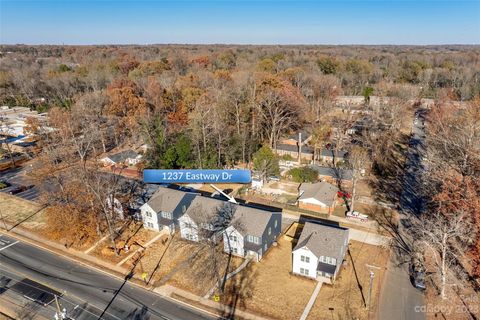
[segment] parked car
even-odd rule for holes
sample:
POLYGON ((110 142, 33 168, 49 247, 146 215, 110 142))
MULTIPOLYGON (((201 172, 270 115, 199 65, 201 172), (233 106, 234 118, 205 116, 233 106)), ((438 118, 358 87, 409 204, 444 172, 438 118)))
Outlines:
POLYGON ((276 176, 271 176, 267 178, 269 179, 267 180, 272 181, 278 181, 276 182, 280 181, 280 177, 276 176))
POLYGON ((363 214, 357 211, 351 211, 353 212, 348 211, 346 214, 346 217, 352 219, 359 220, 363 222, 368 221, 368 215, 363 214))
POLYGON ((20 186, 16 187, 9 191, 9 194, 14 195, 22 192, 32 188, 34 187, 33 185, 30 185, 26 186, 20 186))
POLYGON ((423 257, 420 253, 418 253, 412 258, 410 266, 410 278, 412 285, 416 288, 420 290, 425 290, 426 288, 425 274, 426 275, 424 264, 423 257))

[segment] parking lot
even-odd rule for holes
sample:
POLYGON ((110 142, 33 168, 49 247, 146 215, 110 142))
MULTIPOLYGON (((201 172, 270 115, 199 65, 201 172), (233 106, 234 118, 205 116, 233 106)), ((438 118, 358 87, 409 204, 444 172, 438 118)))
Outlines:
POLYGON ((33 181, 26 175, 30 169, 27 165, 27 167, 11 169, 0 172, 0 180, 8 185, 6 188, 0 189, 0 192, 14 195, 30 201, 37 201, 40 194, 39 187, 34 185, 33 181))

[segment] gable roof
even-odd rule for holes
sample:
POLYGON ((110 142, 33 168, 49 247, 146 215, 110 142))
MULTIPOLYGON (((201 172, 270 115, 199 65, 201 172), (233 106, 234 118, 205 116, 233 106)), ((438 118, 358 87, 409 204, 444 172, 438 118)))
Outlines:
POLYGON ((279 212, 272 212, 251 207, 240 205, 236 205, 236 209, 231 224, 238 232, 244 236, 247 235, 252 235, 258 237, 262 236, 273 214, 282 214, 279 212))
POLYGON ((332 177, 332 178, 344 180, 352 180, 353 176, 353 171, 349 169, 343 169, 313 165, 308 166, 318 172, 319 175, 332 177))
POLYGON ((324 148, 321 151, 321 155, 323 156, 334 157, 339 159, 344 158, 347 156, 347 152, 346 151, 338 150, 331 150, 324 148))
MULTIPOLYGON (((297 145, 283 144, 277 144, 275 150, 278 150, 292 152, 297 152, 298 154, 299 149, 297 145)), ((313 154, 313 150, 311 147, 304 145, 303 145, 301 150, 302 154, 313 154)))
POLYGON ((188 203, 191 202, 196 195, 192 193, 188 193, 176 190, 163 187, 160 187, 153 195, 151 199, 146 203, 157 213, 162 212, 166 212, 173 213, 177 207, 181 204, 185 204, 187 206, 188 203))
POLYGON ((293 251, 305 247, 309 250, 318 258, 322 256, 332 257, 337 259, 337 265, 342 261, 342 248, 345 244, 345 239, 348 239, 348 229, 340 227, 327 225, 313 222, 306 222, 298 242, 293 251))
POLYGON ((222 208, 231 204, 228 202, 213 198, 204 196, 196 196, 193 200, 184 215, 188 215, 196 224, 209 223, 213 221, 215 217, 222 208))
POLYGON ((298 200, 310 199, 308 198, 313 198, 323 203, 328 206, 331 206, 334 202, 335 197, 339 189, 335 186, 329 183, 323 181, 316 183, 302 183, 299 188, 301 194, 298 200))
POLYGON ((126 161, 128 159, 135 159, 139 154, 136 152, 132 150, 127 150, 109 156, 106 158, 108 158, 114 162, 117 163, 126 161))

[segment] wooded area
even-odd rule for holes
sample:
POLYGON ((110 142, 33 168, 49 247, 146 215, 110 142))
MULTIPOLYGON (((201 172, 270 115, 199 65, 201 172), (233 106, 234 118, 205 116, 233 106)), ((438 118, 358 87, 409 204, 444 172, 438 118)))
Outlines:
MULTIPOLYGON (((277 173, 279 164, 267 162, 280 138, 306 128, 312 132, 315 152, 330 143, 337 149, 350 151, 350 165, 356 179, 367 163, 372 164, 372 171, 379 177, 387 173, 394 148, 405 142, 404 123, 406 113, 413 113, 421 98, 435 99, 435 103, 427 114, 427 164, 423 191, 427 205, 427 217, 442 217, 429 220, 419 232, 425 240, 445 236, 447 240, 439 243, 426 241, 444 255, 439 258, 452 264, 467 259, 458 248, 462 244, 472 261, 470 275, 477 278, 480 274, 480 52, 479 46, 290 46, 162 45, 140 46, 22 46, 1 46, 0 83, 0 104, 29 107, 49 114, 49 125, 54 131, 40 133, 37 125, 32 122, 30 130, 41 136, 40 169, 36 172, 39 178, 54 182, 60 189, 48 196, 50 222, 60 238, 68 231, 72 240, 107 231, 113 239, 116 217, 109 206, 111 198, 124 186, 112 177, 100 174, 96 164, 99 156, 115 148, 147 146, 144 166, 151 168, 225 168, 241 163, 252 163, 265 175, 277 173), (367 106, 371 96, 388 97, 389 101, 370 108, 372 118, 360 141, 350 141, 346 132, 358 118, 350 113, 338 113, 334 99, 341 95, 363 95, 367 106), (458 108, 457 101, 466 102, 458 108)), ((301 182, 308 173, 293 172, 301 182)))

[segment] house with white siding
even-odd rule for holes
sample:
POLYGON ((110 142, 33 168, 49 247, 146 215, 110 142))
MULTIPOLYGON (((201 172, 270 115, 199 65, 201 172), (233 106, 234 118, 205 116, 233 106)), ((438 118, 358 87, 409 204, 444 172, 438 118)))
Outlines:
POLYGON ((213 198, 201 196, 196 196, 184 214, 178 219, 180 228, 180 234, 182 238, 192 241, 199 241, 203 237, 207 237, 215 241, 223 238, 224 251, 240 257, 252 256, 258 262, 281 233, 281 212, 272 212, 247 206, 236 204, 213 198))
POLYGON ((306 222, 296 246, 292 252, 292 273, 328 283, 332 283, 337 276, 348 248, 348 240, 349 230, 345 228, 313 222, 306 222))
POLYGON ((178 219, 181 237, 188 240, 198 242, 203 237, 211 234, 209 233, 214 230, 213 222, 220 216, 221 209, 228 213, 231 203, 214 198, 202 196, 196 196, 193 200, 183 215, 178 219))
POLYGON ((140 211, 143 223, 145 228, 159 231, 165 228, 167 229, 169 233, 173 233, 178 220, 186 211, 194 199, 198 195, 194 193, 190 193, 163 187, 160 187, 152 196, 149 201, 140 207, 140 211))
POLYGON ((228 253, 230 252, 234 255, 242 257, 253 256, 256 261, 259 261, 266 252, 281 233, 281 212, 272 212, 251 207, 239 205, 235 205, 235 210, 233 218, 230 225, 223 234, 224 246, 224 251, 228 253))

